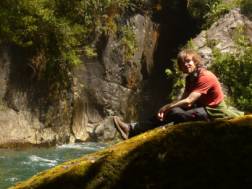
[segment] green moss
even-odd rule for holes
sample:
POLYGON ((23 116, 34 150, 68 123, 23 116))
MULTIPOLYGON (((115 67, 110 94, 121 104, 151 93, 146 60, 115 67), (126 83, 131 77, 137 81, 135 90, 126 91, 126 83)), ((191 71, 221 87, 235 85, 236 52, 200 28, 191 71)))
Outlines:
POLYGON ((82 158, 65 163, 54 168, 39 174, 24 182, 19 184, 11 189, 36 188, 58 188, 63 189, 86 188, 90 189, 101 188, 184 188, 233 188, 250 186, 248 181, 251 179, 250 171, 252 167, 250 161, 252 157, 251 149, 252 141, 252 115, 230 120, 218 120, 210 123, 202 122, 194 122, 158 128, 117 144, 105 150, 88 155, 82 158))
POLYGON ((133 57, 137 49, 137 45, 136 38, 134 31, 133 26, 129 25, 124 26, 120 27, 121 38, 120 40, 121 44, 120 45, 123 50, 123 52, 125 59, 124 61, 126 62, 130 61, 133 57))

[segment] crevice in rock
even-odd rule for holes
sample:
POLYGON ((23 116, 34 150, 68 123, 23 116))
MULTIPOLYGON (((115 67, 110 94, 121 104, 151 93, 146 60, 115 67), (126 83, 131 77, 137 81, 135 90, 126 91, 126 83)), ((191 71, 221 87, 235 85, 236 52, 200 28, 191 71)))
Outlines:
MULTIPOLYGON (((142 92, 140 96, 141 100, 139 107, 139 119, 143 120, 153 115, 163 104, 168 102, 168 97, 171 92, 173 83, 172 79, 168 79, 165 73, 165 69, 173 67, 173 63, 170 59, 175 58, 180 48, 191 38, 198 32, 197 30, 196 23, 189 14, 187 10, 187 0, 177 1, 169 0, 169 2, 162 0, 161 5, 162 9, 158 11, 154 12, 152 20, 159 25, 158 28, 158 36, 159 36, 154 56, 154 64, 153 68, 151 72, 148 76, 144 75, 144 82, 142 92)), ((147 73, 143 71, 142 73, 147 73)))

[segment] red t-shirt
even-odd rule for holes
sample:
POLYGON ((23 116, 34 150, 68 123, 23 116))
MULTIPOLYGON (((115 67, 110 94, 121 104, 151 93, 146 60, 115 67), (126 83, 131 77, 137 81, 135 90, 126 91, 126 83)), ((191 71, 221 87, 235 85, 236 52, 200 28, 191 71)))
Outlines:
POLYGON ((219 103, 223 101, 224 97, 220 83, 215 75, 211 72, 203 68, 200 68, 197 73, 199 75, 195 76, 187 76, 186 80, 185 93, 187 96, 192 92, 196 92, 201 93, 200 97, 196 102, 197 105, 202 106, 216 107, 219 103))

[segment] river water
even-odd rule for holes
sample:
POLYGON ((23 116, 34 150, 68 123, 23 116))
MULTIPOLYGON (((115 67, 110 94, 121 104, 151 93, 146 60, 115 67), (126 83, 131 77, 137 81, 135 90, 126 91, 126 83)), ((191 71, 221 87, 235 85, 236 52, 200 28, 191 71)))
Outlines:
POLYGON ((23 150, 14 150, 0 149, 0 189, 5 189, 11 186, 17 182, 24 180, 39 172, 53 167, 68 160, 74 159, 82 156, 102 149, 106 147, 106 144, 96 143, 84 143, 82 144, 72 144, 64 145, 56 147, 48 148, 34 148, 23 150))

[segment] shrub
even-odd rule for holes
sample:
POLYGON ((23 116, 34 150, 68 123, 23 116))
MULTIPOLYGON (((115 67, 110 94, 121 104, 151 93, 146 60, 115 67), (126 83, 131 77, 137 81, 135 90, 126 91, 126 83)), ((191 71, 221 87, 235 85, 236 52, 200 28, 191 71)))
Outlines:
POLYGON ((188 0, 188 9, 190 13, 200 24, 203 28, 207 28, 213 24, 216 21, 223 15, 227 13, 232 9, 236 7, 241 7, 242 1, 250 1, 248 0, 231 0, 227 1, 223 0, 188 0))
POLYGON ((206 16, 210 11, 211 7, 215 4, 217 4, 221 2, 221 0, 188 0, 187 3, 188 10, 189 12, 192 16, 194 18, 201 24, 203 24, 205 21, 206 16))
POLYGON ((167 78, 170 79, 173 84, 172 90, 169 95, 168 98, 168 99, 173 101, 176 100, 180 99, 180 96, 181 98, 185 86, 185 82, 184 77, 182 73, 178 68, 177 61, 176 59, 172 59, 173 65, 171 69, 167 68, 165 71, 167 78))
POLYGON ((220 79, 224 84, 227 88, 230 95, 231 102, 236 106, 242 110, 252 112, 252 76, 251 78, 252 72, 252 48, 248 38, 243 34, 245 28, 241 27, 234 32, 234 37, 236 42, 237 52, 232 54, 230 53, 223 53, 216 49, 215 49, 213 54, 214 62, 212 69, 216 72, 220 79))
POLYGON ((217 1, 210 5, 209 6, 209 12, 203 17, 206 19, 206 23, 205 23, 204 27, 208 27, 215 22, 223 15, 227 13, 232 9, 240 6, 240 0, 232 0, 230 1, 217 1))
POLYGON ((241 3, 241 10, 243 13, 244 14, 250 18, 251 20, 252 18, 252 1, 250 0, 242 0, 241 3))

